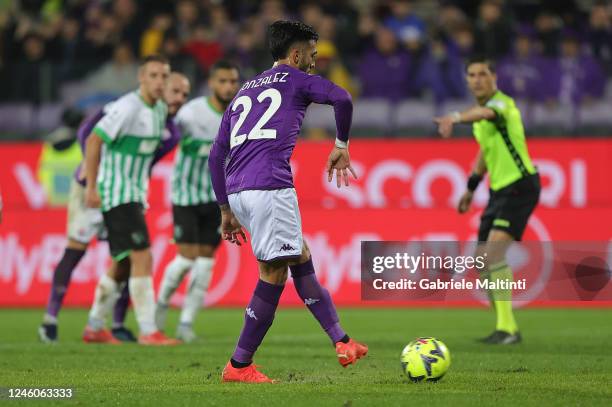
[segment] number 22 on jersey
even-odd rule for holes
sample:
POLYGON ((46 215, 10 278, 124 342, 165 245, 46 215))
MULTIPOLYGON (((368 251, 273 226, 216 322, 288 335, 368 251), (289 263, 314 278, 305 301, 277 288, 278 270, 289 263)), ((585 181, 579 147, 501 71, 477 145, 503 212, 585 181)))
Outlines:
POLYGON ((239 134, 242 126, 253 106, 253 100, 248 96, 244 95, 237 98, 232 107, 232 111, 236 111, 239 106, 243 108, 234 127, 231 131, 230 138, 230 148, 233 148, 243 143, 247 140, 264 139, 276 139, 276 130, 263 128, 266 123, 272 118, 281 105, 282 99, 281 93, 277 89, 269 88, 260 93, 257 97, 257 101, 261 103, 266 99, 270 99, 270 104, 267 109, 254 126, 248 133, 239 134))

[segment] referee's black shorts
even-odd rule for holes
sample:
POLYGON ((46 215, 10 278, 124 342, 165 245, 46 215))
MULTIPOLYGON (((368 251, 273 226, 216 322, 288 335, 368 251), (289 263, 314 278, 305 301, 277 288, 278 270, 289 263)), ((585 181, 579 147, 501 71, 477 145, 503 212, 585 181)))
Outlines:
POLYGON ((108 232, 108 240, 111 256, 117 261, 121 260, 129 256, 132 250, 143 250, 150 247, 150 240, 144 214, 144 206, 140 203, 132 202, 130 203, 122 204, 103 213, 104 224, 108 232))
POLYGON ((487 241, 489 233, 492 229, 503 230, 512 236, 516 241, 520 241, 527 225, 528 220, 535 208, 538 202, 541 188, 539 174, 536 173, 523 178, 497 191, 490 191, 490 198, 487 206, 482 215, 478 235, 478 240, 482 242, 487 241))
POLYGON ((176 243, 190 244, 209 245, 216 248, 221 242, 220 228, 221 222, 221 214, 219 206, 217 202, 210 202, 201 204, 186 206, 173 205, 174 235, 174 239, 176 243))

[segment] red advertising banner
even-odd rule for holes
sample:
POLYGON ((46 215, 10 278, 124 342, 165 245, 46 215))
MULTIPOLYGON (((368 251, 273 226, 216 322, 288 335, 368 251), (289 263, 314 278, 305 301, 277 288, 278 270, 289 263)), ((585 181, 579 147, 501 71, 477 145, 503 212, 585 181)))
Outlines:
MULTIPOLYGON (((313 254, 313 259, 318 274, 339 305, 370 305, 360 300, 360 242, 367 240, 427 240, 446 241, 475 239, 481 209, 486 204, 488 193, 483 185, 477 191, 474 207, 468 214, 458 215, 454 208, 463 189, 478 147, 472 140, 366 141, 356 140, 351 143, 351 157, 360 178, 348 188, 337 189, 335 185, 327 183, 324 167, 332 143, 299 143, 292 162, 303 221, 304 234, 313 254)), ((0 226, 0 306, 39 306, 45 304, 54 267, 61 256, 65 245, 66 210, 48 207, 44 191, 36 176, 41 146, 37 144, 2 144, 0 148, 0 183, 4 204, 3 222, 0 226)), ((541 174, 543 186, 540 205, 532 217, 524 238, 528 240, 555 241, 559 240, 612 242, 612 196, 608 179, 612 169, 612 141, 603 139, 541 139, 529 141, 530 152, 541 174)), ((249 246, 241 248, 224 244, 218 253, 210 292, 206 300, 209 305, 245 305, 257 280, 256 264, 249 246)), ((171 241, 170 178, 174 162, 169 158, 157 164, 153 171, 148 218, 155 263, 155 276, 158 283, 164 268, 175 254, 171 241)), ((90 305, 97 280, 109 263, 107 244, 94 242, 73 276, 72 284, 66 297, 67 305, 90 305)), ((292 289, 287 289, 282 300, 284 304, 298 304, 299 300, 292 289)), ((538 292, 532 292, 523 304, 537 304, 540 297, 538 292)), ((612 263, 612 243, 609 243, 607 262, 612 263)), ((181 290, 172 301, 181 302, 181 290)), ((470 304, 477 305, 481 299, 475 298, 470 304)))

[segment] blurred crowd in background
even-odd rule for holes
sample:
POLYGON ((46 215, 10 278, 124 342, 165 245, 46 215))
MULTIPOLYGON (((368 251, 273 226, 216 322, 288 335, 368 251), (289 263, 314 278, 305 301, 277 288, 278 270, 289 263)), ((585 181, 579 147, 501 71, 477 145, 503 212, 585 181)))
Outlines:
MULTIPOLYGON (((362 104, 364 127, 376 127, 376 116, 383 128, 375 128, 373 133, 394 133, 389 123, 396 123, 399 130, 412 127, 421 132, 431 117, 422 117, 468 101, 469 97, 464 78, 464 60, 473 54, 488 55, 497 61, 498 84, 503 91, 519 99, 524 106, 534 106, 534 124, 551 124, 554 131, 570 134, 581 124, 592 124, 602 132, 610 132, 612 96, 612 2, 590 0, 285 0, 175 0, 0 0, 0 132, 20 133, 18 116, 27 110, 37 118, 29 123, 30 132, 45 130, 68 104, 86 111, 135 88, 139 57, 160 52, 170 58, 173 69, 186 73, 194 83, 194 93, 206 92, 205 81, 209 67, 221 58, 238 62, 244 79, 270 67, 272 62, 266 46, 266 28, 277 19, 298 19, 313 26, 319 33, 317 72, 350 91, 356 103, 362 104)), ((315 127, 334 127, 322 110, 323 119, 314 118, 315 127)))

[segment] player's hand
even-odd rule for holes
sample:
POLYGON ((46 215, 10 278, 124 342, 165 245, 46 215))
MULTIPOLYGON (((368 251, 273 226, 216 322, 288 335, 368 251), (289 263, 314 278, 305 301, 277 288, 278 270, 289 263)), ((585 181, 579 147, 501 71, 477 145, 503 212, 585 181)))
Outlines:
POLYGON ((434 122, 438 125, 438 133, 444 138, 450 138, 452 134, 453 129, 454 121, 453 117, 449 116, 438 117, 434 118, 434 122))
POLYGON ((87 187, 86 190, 85 202, 87 207, 92 208, 100 208, 101 204, 101 200, 98 192, 96 188, 94 187, 87 187))
POLYGON ((472 192, 468 190, 462 196, 459 201, 457 209, 460 214, 466 213, 469 209, 473 198, 473 192, 472 192))
POLYGON ((222 238, 226 240, 239 246, 247 242, 246 234, 244 232, 240 223, 231 210, 230 208, 221 210, 222 217, 221 224, 222 238), (243 237, 241 242, 240 237, 243 237))
POLYGON ((85 181, 86 179, 86 172, 85 165, 82 165, 80 170, 77 176, 79 182, 80 181, 85 181))
POLYGON ((349 186, 349 171, 356 180, 357 176, 350 163, 350 159, 348 149, 335 147, 330 154, 327 163, 326 168, 328 175, 328 182, 332 182, 334 171, 336 175, 337 188, 341 188, 343 178, 346 186, 349 186))

